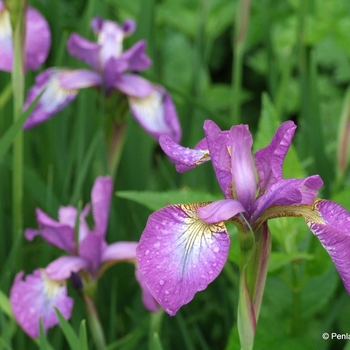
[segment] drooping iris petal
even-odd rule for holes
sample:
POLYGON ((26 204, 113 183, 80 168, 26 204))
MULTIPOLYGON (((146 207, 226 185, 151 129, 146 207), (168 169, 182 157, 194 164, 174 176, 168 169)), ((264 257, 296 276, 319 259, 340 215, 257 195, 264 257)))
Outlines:
POLYGON ((136 242, 117 242, 111 244, 107 246, 102 255, 101 261, 104 262, 113 262, 124 261, 126 260, 131 261, 135 260, 136 262, 136 250, 138 243, 136 242))
POLYGON ((181 173, 196 167, 201 164, 209 160, 210 160, 210 156, 207 144, 203 142, 199 145, 197 144, 195 148, 193 149, 183 147, 173 140, 171 136, 167 135, 161 135, 159 139, 159 143, 162 149, 166 154, 175 164, 177 171, 181 173), (203 146, 205 148, 199 148, 203 146))
POLYGON ((214 122, 210 120, 206 120, 204 124, 204 129, 206 136, 207 141, 211 159, 214 170, 221 189, 226 199, 233 199, 232 184, 231 159, 228 149, 229 143, 228 136, 227 132, 223 132, 214 122))
POLYGON ((242 204, 236 200, 226 199, 228 200, 219 200, 211 203, 203 207, 198 208, 198 217, 205 221, 206 223, 210 223, 212 224, 228 220, 237 214, 246 211, 242 204))
POLYGON ((313 209, 322 217, 323 222, 317 222, 307 221, 308 226, 320 241, 329 254, 337 269, 347 291, 350 295, 350 213, 340 205, 334 202, 327 200, 317 200, 313 209))
POLYGON ((75 237, 73 228, 65 224, 60 223, 56 221, 51 218, 41 210, 37 207, 36 212, 37 221, 40 229, 25 229, 25 236, 29 241, 33 240, 36 235, 39 235, 45 240, 49 243, 72 254, 74 253, 75 245, 75 237))
MULTIPOLYGON (((34 8, 28 7, 26 13, 26 24, 25 47, 25 70, 31 69, 34 70, 39 68, 46 59, 51 45, 51 33, 47 22, 43 16, 36 10, 34 8)), ((13 53, 12 30, 10 22, 10 18, 8 10, 5 7, 3 1, 0 1, 0 70, 8 71, 8 72, 12 71, 13 59, 13 53)))
POLYGON ((136 268, 135 273, 136 280, 137 280, 141 288, 142 294, 142 302, 146 309, 152 312, 157 312, 159 308, 159 305, 150 292, 145 282, 143 277, 138 268, 136 268))
POLYGON ((175 107, 171 98, 165 89, 159 86, 154 86, 152 92, 146 97, 141 98, 137 97, 129 96, 129 103, 132 115, 147 132, 157 140, 159 139, 160 135, 167 134, 171 136, 175 142, 179 142, 181 135, 181 129, 175 107))
POLYGON ((45 61, 48 55, 51 44, 51 35, 49 26, 45 18, 34 8, 28 7, 26 14, 26 24, 25 49, 26 55, 25 66, 26 70, 30 69, 35 70, 39 68, 45 61))
POLYGON ((113 180, 109 177, 98 177, 95 181, 92 190, 91 195, 92 209, 95 226, 93 232, 104 239, 107 229, 109 215, 110 205, 113 189, 113 180))
POLYGON ((311 204, 314 200, 318 189, 322 187, 323 182, 317 174, 303 179, 283 179, 278 181, 267 189, 266 193, 260 197, 254 202, 252 214, 249 220, 253 224, 264 212, 267 211, 269 207, 276 206, 290 206, 300 204, 311 204))
POLYGON ((71 277, 71 274, 78 272, 82 270, 90 268, 89 261, 81 257, 77 256, 63 256, 51 262, 45 269, 46 274, 48 275, 50 279, 58 281, 65 280, 71 277))
POLYGON ((133 97, 142 99, 146 97, 151 94, 154 89, 152 84, 147 80, 135 74, 121 74, 116 77, 113 82, 113 87, 116 89, 121 91, 127 95, 133 97))
POLYGON ((282 164, 290 146, 297 126, 291 121, 286 121, 278 128, 272 140, 268 146, 254 153, 255 163, 258 175, 258 181, 260 193, 263 194, 269 186, 273 185, 277 181, 283 178, 282 169, 282 164))
POLYGON ((80 60, 86 63, 96 71, 98 71, 102 68, 99 65, 99 56, 100 46, 97 42, 92 42, 82 37, 76 33, 72 33, 68 39, 67 44, 67 50, 71 56, 75 57, 80 60))
POLYGON ((26 110, 33 101, 38 97, 41 92, 43 93, 39 101, 31 115, 29 116, 24 125, 24 129, 28 129, 37 125, 52 117, 75 99, 79 89, 91 86, 95 86, 101 84, 101 78, 97 73, 86 70, 78 70, 74 71, 54 68, 51 68, 46 70, 36 77, 36 84, 29 90, 26 102, 25 101, 24 109, 26 110))
POLYGON ((240 201, 248 211, 254 201, 256 193, 257 182, 255 176, 255 169, 251 151, 253 141, 251 133, 246 125, 239 125, 237 126, 233 126, 230 131, 231 143, 231 164, 233 184, 232 185, 235 191, 236 199, 240 201))
POLYGON ((27 275, 25 280, 22 280, 24 273, 20 271, 16 276, 10 292, 10 303, 15 317, 18 323, 30 337, 35 338, 39 336, 39 321, 41 317, 43 324, 45 330, 57 324, 58 320, 54 308, 55 306, 67 320, 70 318, 73 305, 73 299, 67 296, 67 290, 64 282, 52 281, 47 275, 44 270, 35 270, 32 275, 27 275))
POLYGON ((137 248, 138 265, 145 282, 153 296, 169 315, 174 315, 181 306, 192 300, 196 292, 203 290, 216 278, 221 271, 227 259, 229 247, 229 237, 223 222, 216 224, 208 224, 197 217, 197 208, 207 203, 199 203, 188 205, 174 205, 168 206, 154 213, 150 216, 137 248))

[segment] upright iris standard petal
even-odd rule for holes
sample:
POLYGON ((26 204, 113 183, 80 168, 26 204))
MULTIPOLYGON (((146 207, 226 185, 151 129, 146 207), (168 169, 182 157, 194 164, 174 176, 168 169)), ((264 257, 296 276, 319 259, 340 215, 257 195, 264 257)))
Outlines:
POLYGON ((197 209, 208 203, 199 203, 188 205, 174 205, 168 206, 152 214, 149 218, 145 229, 141 237, 137 252, 138 265, 145 282, 153 296, 169 315, 174 315, 181 306, 189 302, 194 297, 195 293, 204 289, 216 278, 221 271, 227 259, 229 247, 229 237, 225 226, 223 222, 215 224, 207 224, 197 216, 197 209))
POLYGON ((283 177, 282 170, 284 159, 290 146, 297 126, 291 121, 286 121, 278 128, 270 144, 266 147, 256 152, 254 156, 255 160, 255 163, 258 175, 259 192, 262 194, 266 191, 268 187, 272 185, 283 177))
POLYGON ((129 102, 131 111, 134 117, 147 132, 157 140, 163 134, 167 134, 171 136, 175 142, 179 142, 181 135, 181 129, 177 114, 174 105, 170 96, 165 89, 159 86, 154 86, 152 92, 146 97, 142 98, 129 96, 129 102))
POLYGON ((97 73, 85 70, 78 70, 74 71, 61 69, 50 68, 37 76, 35 85, 30 89, 24 107, 25 111, 33 101, 42 93, 43 93, 39 101, 31 115, 29 116, 24 125, 24 129, 28 129, 50 118, 61 110, 75 99, 79 89, 91 86, 95 86, 101 84, 101 78, 97 73))
POLYGON ((94 234, 104 238, 107 230, 108 221, 109 215, 110 205, 113 189, 113 180, 109 177, 98 177, 95 181, 91 194, 92 208, 93 216, 95 225, 94 230, 94 234))
POLYGON ((196 148, 192 149, 183 147, 173 140, 171 136, 165 134, 160 136, 159 141, 160 146, 167 156, 175 163, 176 169, 179 172, 184 172, 193 168, 205 162, 210 160, 210 156, 208 148, 206 142, 201 142, 194 147, 196 148))
POLYGON ((231 160, 228 148, 230 146, 227 132, 223 132, 214 122, 210 120, 206 120, 204 123, 204 129, 212 162, 213 167, 218 181, 222 191, 226 199, 234 199, 234 194, 232 188, 232 179, 231 164, 231 160))
POLYGON ((35 270, 32 275, 27 275, 26 279, 22 281, 23 272, 18 273, 12 286, 10 293, 10 303, 15 317, 17 321, 24 330, 30 337, 35 338, 39 336, 39 321, 41 317, 43 324, 45 330, 57 324, 58 320, 54 308, 55 306, 67 320, 70 318, 73 305, 73 299, 67 296, 67 290, 65 284, 66 283, 50 280, 44 270, 35 270))
POLYGON ((254 201, 256 194, 257 184, 255 176, 255 169, 251 151, 253 141, 251 133, 246 125, 240 125, 238 126, 233 126, 230 131, 231 143, 231 164, 233 184, 234 190, 235 188, 236 199, 240 201, 248 211, 254 201))
POLYGON ((327 200, 317 200, 314 205, 314 209, 319 215, 322 220, 319 222, 307 220, 308 226, 320 241, 329 254, 337 269, 347 291, 350 295, 350 213, 340 205, 334 202, 327 200))
MULTIPOLYGON (((43 16, 36 10, 34 8, 28 7, 26 11, 26 23, 25 46, 25 69, 37 70, 46 59, 48 55, 51 43, 51 33, 47 22, 43 16)), ((5 7, 3 1, 0 0, 0 70, 8 71, 8 72, 12 71, 13 59, 13 50, 12 31, 9 12, 5 7)))

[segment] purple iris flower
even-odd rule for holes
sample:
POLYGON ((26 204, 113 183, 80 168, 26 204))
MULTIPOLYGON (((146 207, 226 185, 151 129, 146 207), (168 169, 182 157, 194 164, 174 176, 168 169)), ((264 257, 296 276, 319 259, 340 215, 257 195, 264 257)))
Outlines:
MULTIPOLYGON (((136 263, 136 252, 137 242, 119 242, 108 245, 105 238, 108 222, 110 204, 113 188, 112 180, 108 177, 97 177, 91 195, 92 203, 91 203, 94 226, 91 230, 86 222, 86 218, 90 211, 90 205, 85 206, 79 215, 78 210, 72 206, 60 207, 58 215, 60 220, 56 221, 37 208, 36 212, 39 229, 25 229, 25 237, 29 240, 33 240, 34 236, 39 235, 50 244, 66 251, 68 255, 60 257, 49 264, 46 268, 35 270, 33 274, 29 275, 23 280, 23 272, 19 272, 16 276, 10 292, 10 302, 15 317, 20 325, 28 335, 34 338, 39 335, 39 320, 41 316, 45 330, 57 324, 58 320, 53 307, 57 307, 66 319, 70 318, 73 305, 73 299, 67 296, 66 280, 72 277, 72 282, 79 288, 84 288, 84 284, 96 281, 108 267, 115 263, 125 261, 136 263), (76 238, 75 229, 77 220, 79 220, 79 232, 76 238)), ((145 285, 141 274, 136 268, 136 278, 141 285, 143 302, 146 308, 151 311, 157 311, 158 306, 145 285)))
POLYGON ((251 155, 252 136, 246 125, 233 126, 229 131, 223 131, 212 121, 207 120, 204 124, 205 138, 198 143, 194 149, 183 148, 167 136, 162 136, 159 141, 164 151, 175 163, 178 171, 185 171, 211 160, 217 179, 225 198, 211 203, 204 203, 169 205, 150 215, 137 249, 137 257, 139 268, 151 293, 168 314, 174 315, 181 306, 192 300, 196 292, 203 290, 217 277, 223 268, 228 256, 230 241, 224 221, 231 221, 243 232, 267 232, 267 220, 278 217, 293 216, 303 216, 312 232, 316 235, 330 255, 348 292, 350 293, 350 213, 335 202, 316 198, 317 192, 323 184, 321 178, 317 175, 299 179, 283 179, 282 164, 293 138, 296 127, 293 122, 287 121, 279 127, 269 145, 251 155))
POLYGON ((146 42, 140 41, 127 50, 123 52, 123 39, 134 32, 136 26, 134 20, 126 20, 122 26, 114 22, 95 17, 90 24, 97 36, 97 42, 91 42, 77 34, 73 33, 68 40, 67 45, 68 53, 89 65, 94 70, 81 69, 75 70, 59 68, 49 68, 36 78, 36 84, 30 89, 25 105, 26 109, 43 90, 43 95, 35 109, 26 122, 23 128, 28 129, 48 119, 74 100, 81 88, 102 86, 107 96, 114 91, 119 91, 127 96, 132 114, 142 127, 153 137, 158 140, 159 136, 163 134, 168 134, 178 143, 181 136, 181 130, 176 111, 171 97, 163 87, 155 85, 135 73, 150 67, 151 62, 145 52, 146 42))
MULTIPOLYGON (((26 14, 26 24, 25 47, 25 70, 37 70, 46 59, 51 45, 51 35, 48 23, 42 15, 35 9, 31 7, 27 7, 26 14)), ((13 53, 12 30, 10 20, 10 13, 6 8, 2 0, 0 0, 0 70, 11 72, 13 63, 13 53)))

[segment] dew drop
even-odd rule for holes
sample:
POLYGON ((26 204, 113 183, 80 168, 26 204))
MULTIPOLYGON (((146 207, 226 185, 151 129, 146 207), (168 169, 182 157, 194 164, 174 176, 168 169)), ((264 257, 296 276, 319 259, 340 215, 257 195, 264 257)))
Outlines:
POLYGON ((145 255, 147 255, 151 252, 149 250, 146 250, 145 255))
POLYGON ((164 285, 164 280, 159 280, 159 284, 162 285, 164 285))
POLYGON ((214 252, 217 253, 221 250, 220 249, 219 246, 215 246, 213 249, 214 252))

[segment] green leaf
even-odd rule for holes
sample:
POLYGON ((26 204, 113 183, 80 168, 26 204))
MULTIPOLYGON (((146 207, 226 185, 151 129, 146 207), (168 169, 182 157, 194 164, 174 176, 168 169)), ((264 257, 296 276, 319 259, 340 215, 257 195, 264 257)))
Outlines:
POLYGON ((0 290, 0 307, 3 312, 8 316, 11 318, 13 318, 13 315, 10 304, 8 297, 0 290))
POLYGON ((296 252, 292 253, 272 252, 269 259, 268 272, 270 273, 274 272, 283 267, 289 263, 296 260, 302 260, 306 259, 309 260, 313 259, 313 256, 309 254, 296 252))
POLYGON ((45 332, 42 320, 40 317, 39 337, 39 344, 40 350, 51 350, 50 344, 48 343, 45 332))
POLYGON ((80 341, 78 337, 72 327, 68 322, 63 316, 57 308, 54 308, 57 316, 59 320, 60 325, 66 339, 71 349, 74 350, 79 349, 80 343, 80 341))
POLYGON ((80 325, 79 336, 79 350, 88 350, 87 332, 86 327, 86 321, 84 320, 82 320, 80 325))
POLYGON ((0 142, 0 162, 4 156, 9 149, 13 142, 16 136, 22 129, 22 127, 26 120, 32 112, 34 109, 40 98, 42 94, 42 92, 31 104, 28 109, 24 112, 22 114, 9 128, 1 139, 0 142))
POLYGON ((167 205, 174 204, 183 204, 201 202, 208 202, 217 200, 223 198, 219 196, 220 195, 216 196, 205 192, 194 191, 186 189, 176 191, 158 192, 146 191, 142 192, 136 191, 120 191, 116 192, 117 197, 128 199, 143 205, 153 211, 158 210, 167 205))

